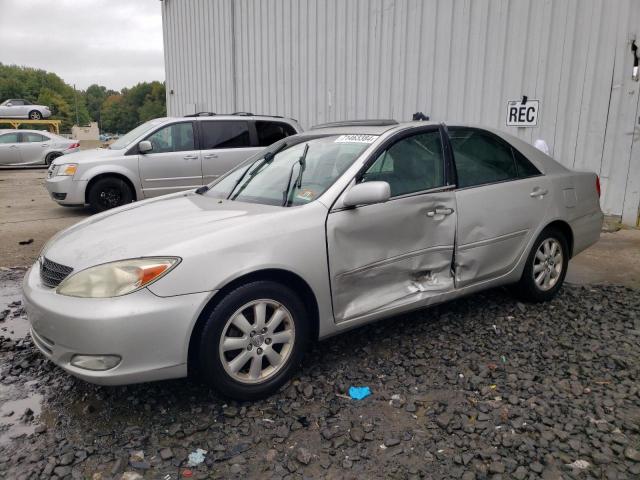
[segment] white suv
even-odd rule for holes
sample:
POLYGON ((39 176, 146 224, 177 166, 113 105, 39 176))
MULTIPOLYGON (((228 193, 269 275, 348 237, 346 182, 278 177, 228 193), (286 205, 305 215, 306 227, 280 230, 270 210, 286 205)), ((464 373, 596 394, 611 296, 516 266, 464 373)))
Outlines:
POLYGON ((64 206, 81 206, 87 204, 95 211, 99 212, 138 200, 198 187, 209 183, 265 147, 281 139, 303 131, 296 120, 281 117, 252 115, 243 111, 228 115, 218 115, 210 113, 202 113, 184 117, 154 119, 137 127, 118 139, 107 148, 82 151, 56 159, 51 165, 47 175, 46 186, 53 200, 64 206))

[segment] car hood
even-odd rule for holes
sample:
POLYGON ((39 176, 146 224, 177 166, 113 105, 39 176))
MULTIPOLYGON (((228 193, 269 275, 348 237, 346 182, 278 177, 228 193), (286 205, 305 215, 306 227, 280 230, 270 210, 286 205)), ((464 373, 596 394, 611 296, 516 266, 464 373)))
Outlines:
MULTIPOLYGON (((61 232, 51 239, 43 251, 43 255, 53 261, 72 267, 77 270, 112 261, 147 256, 186 256, 195 249, 214 248, 223 231, 227 233, 234 229, 250 230, 259 228, 260 223, 272 225, 271 217, 286 214, 287 208, 222 200, 189 192, 182 192, 129 205, 91 217, 61 232)), ((225 236, 225 241, 232 241, 234 233, 225 236)))
POLYGON ((101 148, 95 148, 97 149, 82 150, 59 157, 53 162, 53 165, 58 165, 72 163, 80 163, 85 164, 100 161, 105 158, 115 157, 123 155, 126 150, 113 150, 101 148))

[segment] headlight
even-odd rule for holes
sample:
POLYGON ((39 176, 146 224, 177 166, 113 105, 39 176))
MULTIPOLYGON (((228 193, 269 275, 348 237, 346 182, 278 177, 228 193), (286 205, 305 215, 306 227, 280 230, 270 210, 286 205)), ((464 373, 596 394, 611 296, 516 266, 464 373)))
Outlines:
POLYGON ((57 174, 59 176, 72 176, 76 173, 78 165, 79 164, 64 164, 59 167, 57 174))
POLYGON ((88 268, 70 276, 59 285, 56 292, 62 295, 86 298, 106 298, 126 295, 142 288, 154 282, 166 274, 179 263, 180 259, 173 257, 149 257, 119 261, 88 268))

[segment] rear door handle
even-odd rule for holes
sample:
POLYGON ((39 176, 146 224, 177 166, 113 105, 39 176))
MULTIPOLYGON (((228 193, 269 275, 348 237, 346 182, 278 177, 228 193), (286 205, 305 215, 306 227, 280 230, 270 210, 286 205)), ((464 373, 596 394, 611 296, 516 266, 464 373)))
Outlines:
POLYGON ((218 158, 218 155, 213 153, 211 154, 204 155, 204 157, 202 158, 209 159, 214 158, 218 158))
POLYGON ((198 158, 198 156, 196 155, 187 155, 183 157, 186 160, 193 160, 198 158))
POLYGON ((537 197, 541 198, 547 194, 548 192, 548 190, 540 188, 541 187, 537 187, 533 189, 534 190, 530 193, 530 197, 534 198, 537 197))
POLYGON ((451 214, 455 211, 451 208, 436 208, 433 210, 427 211, 426 215, 429 217, 434 217, 437 215, 441 215, 446 216, 451 214))
POLYGON ((47 147, 50 145, 48 144, 44 143, 46 144, 41 144, 42 147, 47 147))

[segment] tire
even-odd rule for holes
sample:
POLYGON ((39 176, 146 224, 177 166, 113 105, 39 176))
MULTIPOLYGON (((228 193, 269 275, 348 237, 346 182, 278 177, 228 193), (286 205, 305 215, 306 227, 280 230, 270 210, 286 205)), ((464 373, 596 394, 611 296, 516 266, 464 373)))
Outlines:
POLYGON ((116 177, 103 177, 91 185, 88 194, 88 202, 93 212, 98 213, 113 208, 130 203, 134 200, 134 195, 130 186, 123 179, 116 177))
POLYGON ((40 112, 36 110, 33 110, 29 112, 28 117, 29 119, 34 120, 40 120, 43 118, 41 113, 40 112))
POLYGON ((52 152, 47 155, 45 159, 45 164, 48 166, 50 166, 53 161, 54 160, 62 155, 61 153, 57 152, 52 152))
POLYGON ((521 279, 514 287, 516 295, 523 300, 536 303, 548 301, 554 298, 563 284, 567 270, 569 258, 568 242, 564 235, 558 228, 548 227, 538 236, 528 257, 521 279))
POLYGON ((211 311, 202 330, 198 344, 199 371, 204 380, 225 396, 240 400, 254 400, 266 397, 280 388, 295 372, 302 360, 309 338, 309 316, 301 300, 295 292, 281 284, 270 281, 257 281, 240 286, 228 294, 211 311), (262 308, 256 305, 264 305, 264 331, 260 327, 260 315, 255 313, 262 308), (236 320, 241 313, 248 323, 236 320), (231 348, 223 352, 223 343, 227 343, 231 348), (272 359, 281 363, 273 365, 272 359), (291 339, 288 343, 283 340, 287 338, 291 339), (273 321, 280 317, 279 323, 273 321), (270 323, 276 327, 268 327, 270 323))

